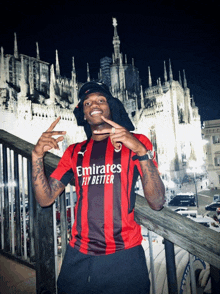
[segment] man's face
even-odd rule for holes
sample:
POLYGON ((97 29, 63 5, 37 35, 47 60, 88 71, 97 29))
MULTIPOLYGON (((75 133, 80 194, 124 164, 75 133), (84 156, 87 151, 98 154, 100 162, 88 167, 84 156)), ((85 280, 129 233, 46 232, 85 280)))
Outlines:
POLYGON ((111 115, 109 106, 106 98, 100 93, 92 93, 88 95, 83 102, 83 109, 85 118, 90 125, 99 125, 104 123, 104 122, 101 118, 101 116, 103 116, 108 119, 111 119, 111 115))

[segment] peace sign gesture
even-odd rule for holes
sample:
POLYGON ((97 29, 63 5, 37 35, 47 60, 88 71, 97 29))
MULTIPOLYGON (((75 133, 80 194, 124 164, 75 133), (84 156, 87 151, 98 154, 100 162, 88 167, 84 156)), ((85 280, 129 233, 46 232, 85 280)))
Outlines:
POLYGON ((64 131, 53 131, 53 130, 60 120, 60 117, 58 117, 51 125, 47 130, 47 131, 42 134, 38 141, 33 150, 34 155, 38 157, 43 157, 45 153, 46 152, 54 148, 55 149, 59 149, 58 143, 64 139, 64 137, 62 136, 60 136, 57 138, 56 139, 51 136, 61 135, 65 135, 67 133, 64 131))
POLYGON ((142 143, 130 133, 127 129, 112 121, 108 119, 103 116, 100 117, 109 125, 113 127, 111 128, 104 128, 100 130, 95 130, 92 132, 96 135, 99 135, 109 133, 111 141, 116 150, 116 151, 121 149, 122 144, 140 156, 146 154, 146 149, 142 143))

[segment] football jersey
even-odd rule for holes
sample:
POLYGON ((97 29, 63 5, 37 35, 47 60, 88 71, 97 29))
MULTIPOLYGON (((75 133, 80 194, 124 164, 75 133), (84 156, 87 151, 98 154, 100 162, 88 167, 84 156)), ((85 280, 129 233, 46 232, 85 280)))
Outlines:
MULTIPOLYGON (((74 144, 69 146, 62 157, 56 169, 50 176, 67 185, 74 176, 75 182, 77 200, 75 208, 75 220, 72 229, 72 233, 70 245, 85 254, 96 255, 110 254, 120 250, 127 249, 141 244, 142 238, 140 226, 135 222, 134 217, 135 193, 134 188, 139 174, 141 175, 142 171, 138 160, 131 160, 135 153, 123 145, 120 152, 115 152, 114 148, 109 137, 101 141, 95 141, 92 139, 79 143, 74 144)), ((147 150, 152 150, 152 145, 148 138, 143 135, 132 134, 143 143, 147 150)), ((157 166, 155 159, 153 163, 157 166)))

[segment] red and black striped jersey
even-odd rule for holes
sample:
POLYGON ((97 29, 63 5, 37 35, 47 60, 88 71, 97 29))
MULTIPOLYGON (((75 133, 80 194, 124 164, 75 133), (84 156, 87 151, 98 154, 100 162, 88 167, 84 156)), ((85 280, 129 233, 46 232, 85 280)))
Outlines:
MULTIPOLYGON (((69 146, 62 157, 56 169, 50 176, 67 185, 74 176, 77 198, 75 209, 75 220, 72 229, 72 236, 69 244, 85 254, 98 255, 110 254, 120 250, 127 249, 141 244, 142 239, 140 226, 135 222, 134 217, 135 194, 134 189, 139 174, 141 175, 142 171, 138 160, 131 160, 135 153, 123 145, 121 152, 115 152, 109 137, 101 141, 95 141, 92 139, 79 143, 74 144, 69 146)), ((137 134, 132 134, 145 145, 147 150, 152 150, 152 145, 148 138, 143 135, 137 134)), ((154 164, 157 166, 155 159, 154 164)))

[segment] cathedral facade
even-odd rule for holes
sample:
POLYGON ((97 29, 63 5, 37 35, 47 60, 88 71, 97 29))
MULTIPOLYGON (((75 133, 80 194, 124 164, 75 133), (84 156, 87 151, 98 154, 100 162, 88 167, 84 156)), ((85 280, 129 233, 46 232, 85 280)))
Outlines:
MULTIPOLYGON (((113 52, 112 57, 105 57, 100 59, 100 71, 97 75, 97 80, 105 82, 109 87, 114 97, 121 100, 135 126, 135 132, 145 134, 152 142, 157 155, 157 159, 163 179, 181 180, 185 175, 187 167, 193 162, 201 166, 203 165, 203 153, 200 116, 189 91, 184 71, 182 83, 180 74, 178 81, 174 80, 170 60, 168 74, 165 62, 163 82, 159 78, 156 85, 152 85, 150 68, 146 69, 149 76, 149 86, 144 90, 141 84, 139 74, 132 59, 132 64, 128 64, 126 55, 121 54, 120 41, 117 30, 117 21, 113 18, 114 33, 113 38, 113 52)), ((68 145, 86 138, 83 129, 77 126, 73 111, 78 102, 77 94, 84 81, 78 81, 73 57, 72 62, 72 70, 70 79, 61 76, 58 54, 56 50, 55 66, 41 60, 37 43, 36 46, 36 57, 31 57, 19 53, 15 33, 14 40, 14 55, 6 54, 1 47, 0 70, 0 128, 34 144, 43 131, 47 129, 57 116, 62 116, 59 125, 59 130, 65 130, 67 133, 60 152, 54 151, 60 157, 68 145)), ((87 64, 87 81, 90 80, 89 68, 87 64)))

